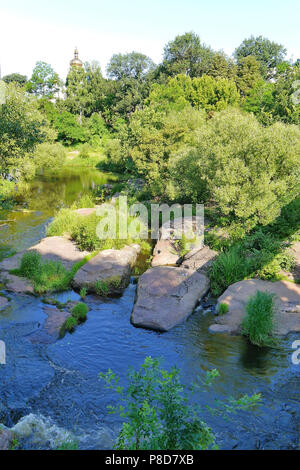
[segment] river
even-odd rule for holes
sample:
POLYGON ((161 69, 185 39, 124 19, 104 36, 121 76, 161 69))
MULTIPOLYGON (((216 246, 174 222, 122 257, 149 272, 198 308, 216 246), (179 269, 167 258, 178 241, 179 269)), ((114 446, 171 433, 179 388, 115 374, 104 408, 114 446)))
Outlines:
MULTIPOLYGON (((263 396, 262 404, 252 412, 239 412, 228 421, 205 414, 204 418, 215 431, 220 449, 279 449, 298 448, 300 418, 299 367, 291 363, 293 335, 282 340, 278 349, 262 349, 252 346, 242 337, 210 334, 207 327, 213 320, 211 313, 196 312, 183 324, 166 333, 161 333, 135 328, 130 324, 130 316, 134 301, 136 287, 132 282, 120 299, 102 300, 94 296, 87 296, 86 301, 90 308, 87 321, 72 333, 52 345, 32 344, 26 337, 46 319, 41 299, 30 296, 8 294, 11 299, 8 307, 0 312, 0 339, 6 341, 6 365, 0 365, 0 421, 15 430, 22 447, 26 449, 46 449, 56 447, 69 436, 73 436, 83 449, 111 448, 120 427, 120 418, 107 412, 107 405, 116 403, 116 396, 105 389, 103 382, 99 381, 98 374, 110 368, 119 374, 124 382, 128 366, 139 367, 147 356, 162 357, 165 368, 176 364, 182 371, 183 381, 188 384, 198 375, 203 376, 206 371, 216 367, 221 375, 209 393, 199 392, 193 397, 198 403, 213 405, 214 399, 260 392, 263 396)), ((97 185, 109 182, 112 176, 90 169, 67 169, 57 174, 40 177, 31 183, 26 195, 27 211, 18 208, 0 213, 0 220, 12 220, 0 228, 0 254, 2 258, 14 252, 28 247, 45 235, 45 228, 59 207, 68 207, 81 195, 97 185)), ((79 297, 74 291, 57 295, 58 300, 75 299, 79 297)))

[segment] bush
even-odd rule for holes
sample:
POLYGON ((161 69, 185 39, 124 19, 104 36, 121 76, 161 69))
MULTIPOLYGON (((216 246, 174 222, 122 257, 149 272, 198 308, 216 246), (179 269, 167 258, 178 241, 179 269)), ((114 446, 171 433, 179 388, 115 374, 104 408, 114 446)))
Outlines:
POLYGON ((39 172, 43 172, 45 170, 56 170, 62 167, 65 161, 66 157, 66 153, 64 147, 59 143, 54 144, 50 143, 42 143, 37 146, 34 155, 34 162, 39 172))
POLYGON ((72 312, 72 316, 76 319, 78 323, 84 322, 86 320, 87 314, 89 310, 88 306, 84 303, 78 303, 77 305, 73 307, 72 312))
POLYGON ((69 334, 70 333, 74 332, 77 325, 77 319, 71 316, 67 318, 67 319, 61 327, 60 330, 60 337, 62 338, 68 330, 69 334))
MULTIPOLYGON (((214 434, 207 424, 201 419, 201 414, 207 409, 213 414, 225 414, 241 409, 248 409, 259 403, 261 396, 257 394, 250 397, 246 395, 237 400, 230 398, 227 402, 217 401, 217 408, 212 409, 208 406, 197 406, 190 400, 191 396, 188 392, 191 387, 185 387, 181 381, 180 372, 176 366, 169 371, 160 368, 158 360, 147 357, 139 371, 129 370, 127 376, 129 383, 127 387, 119 386, 120 378, 110 370, 105 374, 101 373, 100 377, 105 380, 108 388, 115 391, 119 394, 121 402, 120 406, 109 406, 110 412, 119 413, 124 421, 115 446, 116 449, 135 450, 192 450, 213 449, 217 448, 214 434)), ((196 382, 192 385, 191 389, 204 388, 209 389, 212 382, 219 374, 215 369, 206 373, 204 380, 198 377, 196 382)))
POLYGON ((227 313, 228 313, 229 309, 229 308, 228 304, 224 303, 220 303, 218 309, 218 313, 219 315, 223 315, 227 313))
POLYGON ((8 207, 12 204, 15 191, 15 184, 14 182, 3 179, 0 176, 0 207, 4 208, 8 207))
POLYGON ((272 346, 276 343, 273 337, 272 339, 273 324, 274 316, 276 308, 275 309, 274 295, 264 292, 257 291, 255 295, 251 297, 246 307, 246 316, 243 321, 242 326, 243 334, 248 337, 251 343, 260 346, 272 346))
POLYGON ((63 291, 68 289, 77 271, 93 254, 86 257, 82 260, 74 264, 71 270, 69 271, 59 262, 47 260, 44 262, 40 254, 34 251, 30 251, 23 254, 21 261, 20 268, 11 271, 11 273, 20 276, 25 277, 33 281, 34 289, 37 294, 41 294, 53 291, 63 291))

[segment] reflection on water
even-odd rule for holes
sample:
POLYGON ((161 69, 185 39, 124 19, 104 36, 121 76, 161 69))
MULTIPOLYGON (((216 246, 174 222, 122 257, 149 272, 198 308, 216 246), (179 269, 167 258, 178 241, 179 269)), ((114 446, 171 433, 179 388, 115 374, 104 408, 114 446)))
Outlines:
POLYGON ((15 251, 20 251, 32 245, 45 235, 45 226, 54 215, 59 208, 71 206, 73 202, 99 185, 116 180, 116 176, 107 173, 103 173, 91 168, 81 168, 76 167, 63 169, 53 174, 50 173, 39 177, 29 183, 22 197, 26 204, 26 209, 19 207, 9 211, 0 211, 0 221, 4 221, 0 227, 0 260, 15 251))

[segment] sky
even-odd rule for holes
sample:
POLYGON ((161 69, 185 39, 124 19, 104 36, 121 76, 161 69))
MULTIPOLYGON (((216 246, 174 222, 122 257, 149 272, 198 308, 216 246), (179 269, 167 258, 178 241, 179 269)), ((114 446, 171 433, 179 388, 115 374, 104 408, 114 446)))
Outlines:
POLYGON ((155 63, 161 62, 164 45, 178 35, 192 30, 199 35, 202 42, 231 55, 236 47, 247 37, 262 35, 287 47, 289 58, 300 58, 299 23, 300 4, 298 0, 212 0, 90 0, 13 0, 9 2, 0 0, 0 63, 2 76, 16 72, 30 76, 35 63, 40 60, 51 64, 54 69, 62 78, 66 77, 75 46, 78 46, 80 60, 87 61, 98 60, 105 75, 106 66, 113 54, 137 51, 150 56, 155 63))

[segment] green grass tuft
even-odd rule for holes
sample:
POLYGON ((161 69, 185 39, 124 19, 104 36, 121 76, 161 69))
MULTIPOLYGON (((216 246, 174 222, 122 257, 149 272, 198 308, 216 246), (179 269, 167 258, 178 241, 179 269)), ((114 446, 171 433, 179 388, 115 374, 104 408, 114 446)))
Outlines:
POLYGON ((247 314, 242 323, 242 330, 244 335, 248 337, 251 343, 260 346, 274 346, 276 342, 272 335, 273 329, 274 315, 276 310, 274 298, 274 294, 258 291, 255 295, 251 297, 246 307, 246 314, 247 314))

